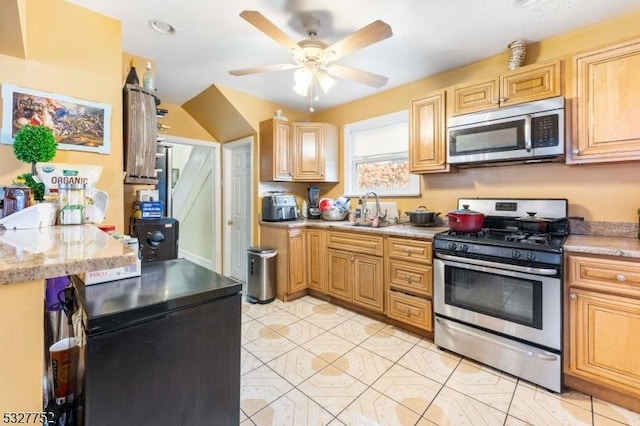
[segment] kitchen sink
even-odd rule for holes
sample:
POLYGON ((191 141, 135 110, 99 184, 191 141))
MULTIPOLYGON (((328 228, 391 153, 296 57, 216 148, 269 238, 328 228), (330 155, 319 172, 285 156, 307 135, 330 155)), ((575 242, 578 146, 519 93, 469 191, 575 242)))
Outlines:
MULTIPOLYGON (((353 222, 355 223, 350 223, 348 224, 352 226, 365 227, 373 228, 373 227, 370 222, 353 222)), ((380 228, 395 225, 394 223, 386 222, 380 222, 378 226, 380 228)))

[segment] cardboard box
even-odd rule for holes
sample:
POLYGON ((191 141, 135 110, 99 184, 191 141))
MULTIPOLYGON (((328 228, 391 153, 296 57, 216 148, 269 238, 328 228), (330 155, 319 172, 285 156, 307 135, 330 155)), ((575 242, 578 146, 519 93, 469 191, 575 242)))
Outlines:
POLYGON ((127 245, 138 253, 136 261, 132 264, 122 267, 105 270, 86 272, 77 276, 87 285, 96 284, 106 282, 141 276, 141 259, 139 251, 139 243, 137 238, 127 236, 123 236, 127 238, 119 239, 123 244, 127 245))

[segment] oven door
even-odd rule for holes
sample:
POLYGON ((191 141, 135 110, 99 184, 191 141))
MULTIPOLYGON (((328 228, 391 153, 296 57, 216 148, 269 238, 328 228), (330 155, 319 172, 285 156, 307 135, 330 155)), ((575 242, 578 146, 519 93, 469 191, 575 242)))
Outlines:
MULTIPOLYGON (((465 258, 447 255, 448 260, 434 258, 434 309, 436 314, 478 327, 494 331, 503 335, 557 350, 561 350, 561 282, 559 273, 550 276, 507 270, 512 265, 483 261, 476 261, 481 265, 465 263, 465 258)), ((545 269, 540 271, 549 274, 553 273, 553 269, 545 269)))

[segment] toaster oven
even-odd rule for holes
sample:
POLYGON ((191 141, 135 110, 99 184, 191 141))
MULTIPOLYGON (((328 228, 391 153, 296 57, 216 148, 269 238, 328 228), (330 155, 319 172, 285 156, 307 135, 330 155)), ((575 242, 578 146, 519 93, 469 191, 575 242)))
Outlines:
POLYGON ((262 221, 275 222, 295 220, 297 219, 297 206, 295 198, 293 195, 266 195, 262 201, 262 221))

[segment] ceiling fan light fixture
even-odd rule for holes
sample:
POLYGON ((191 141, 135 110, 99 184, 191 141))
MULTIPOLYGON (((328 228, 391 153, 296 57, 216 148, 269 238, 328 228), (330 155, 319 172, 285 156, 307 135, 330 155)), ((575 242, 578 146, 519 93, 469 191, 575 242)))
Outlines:
POLYGON ((319 70, 318 70, 316 74, 318 81, 319 84, 325 94, 332 88, 335 83, 335 79, 334 79, 325 71, 321 69, 319 70))

